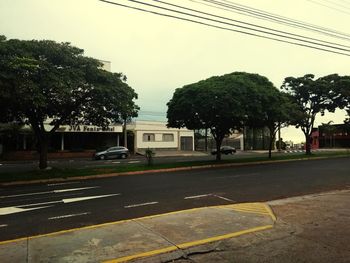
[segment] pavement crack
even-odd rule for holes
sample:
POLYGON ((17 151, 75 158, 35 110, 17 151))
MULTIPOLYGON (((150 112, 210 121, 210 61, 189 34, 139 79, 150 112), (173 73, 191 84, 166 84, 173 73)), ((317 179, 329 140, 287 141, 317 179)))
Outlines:
POLYGON ((219 243, 218 245, 213 248, 205 250, 199 251, 195 251, 187 253, 186 257, 182 256, 180 256, 174 259, 170 259, 166 261, 162 262, 163 263, 168 263, 173 262, 178 260, 182 260, 184 259, 194 263, 198 262, 193 259, 189 257, 192 257, 190 256, 203 255, 208 254, 214 252, 220 252, 225 251, 224 249, 220 249, 217 247, 221 244, 219 243))
POLYGON ((158 232, 157 232, 141 223, 136 220, 131 220, 136 223, 140 226, 149 231, 153 233, 159 237, 165 240, 169 243, 176 247, 178 250, 179 252, 180 250, 183 255, 180 258, 188 259, 188 257, 185 251, 178 246, 166 237, 158 232))

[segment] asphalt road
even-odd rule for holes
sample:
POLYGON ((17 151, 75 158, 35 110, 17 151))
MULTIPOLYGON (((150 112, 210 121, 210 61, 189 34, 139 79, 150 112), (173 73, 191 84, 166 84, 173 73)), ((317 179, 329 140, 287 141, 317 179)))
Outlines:
POLYGON ((0 240, 5 240, 34 235, 107 222, 133 218, 190 208, 231 203, 272 200, 286 197, 337 189, 350 188, 350 159, 346 158, 303 161, 214 169, 204 169, 189 171, 126 176, 93 180, 70 182, 65 183, 4 187, 0 188, 0 240))
MULTIPOLYGON (((139 164, 146 163, 146 158, 143 156, 137 155, 133 155, 129 158, 125 159, 98 160, 94 160, 90 158, 72 159, 67 159, 49 160, 48 165, 52 167, 65 168, 83 168, 100 167, 114 165, 118 165, 139 164)), ((33 161, 0 161, 0 174, 3 173, 21 172, 34 170, 38 168, 38 161, 37 160, 33 161)), ((200 156, 154 156, 154 162, 159 164, 164 163, 184 162, 193 161, 203 161, 214 160, 216 156, 210 155, 204 155, 200 156)), ((222 155, 222 160, 229 159, 242 158, 246 158, 258 156, 267 156, 267 153, 257 153, 251 152, 239 151, 233 155, 222 155)), ((301 154, 299 153, 287 153, 288 155, 293 154, 301 154)), ((279 155, 283 155, 286 153, 279 153, 279 155)))

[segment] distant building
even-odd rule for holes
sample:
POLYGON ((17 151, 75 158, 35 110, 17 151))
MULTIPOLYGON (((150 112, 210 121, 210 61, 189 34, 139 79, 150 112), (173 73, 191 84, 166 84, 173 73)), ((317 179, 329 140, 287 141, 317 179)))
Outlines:
POLYGON ((311 138, 312 142, 311 143, 312 149, 327 148, 350 148, 350 125, 342 124, 336 124, 332 125, 322 125, 313 131, 311 138))
MULTIPOLYGON (((270 136, 270 132, 268 128, 267 127, 263 128, 250 128, 246 127, 244 130, 244 150, 268 150, 269 148, 270 136)), ((273 143, 273 150, 275 147, 275 143, 273 143)))

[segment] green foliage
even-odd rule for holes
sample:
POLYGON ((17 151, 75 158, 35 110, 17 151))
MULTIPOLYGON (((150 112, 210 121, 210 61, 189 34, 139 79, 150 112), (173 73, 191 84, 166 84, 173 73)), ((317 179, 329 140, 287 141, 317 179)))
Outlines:
POLYGON ((58 43, 46 40, 40 41, 32 40, 28 41, 14 39, 8 40, 1 36, 0 41, 0 98, 2 114, 1 121, 15 120, 30 124, 38 139, 42 151, 46 150, 42 147, 47 142, 48 132, 53 133, 60 125, 89 124, 105 127, 112 123, 119 122, 126 117, 132 117, 137 116, 138 107, 133 100, 137 98, 137 94, 125 83, 126 78, 123 74, 107 72, 101 68, 102 64, 98 60, 84 56, 83 50, 72 46, 68 43, 58 43), (50 130, 46 130, 44 126, 45 121, 50 121, 50 130))
POLYGON ((234 130, 240 130, 248 122, 252 123, 260 118, 253 117, 263 112, 262 95, 261 91, 275 89, 270 81, 266 78, 260 75, 241 72, 236 72, 220 76, 216 76, 176 89, 172 99, 167 103, 168 109, 167 114, 168 122, 168 126, 177 128, 186 127, 190 129, 210 129, 211 133, 216 141, 217 149, 217 160, 220 160, 220 153, 219 149, 223 138, 234 130))
POLYGON ((319 113, 324 116, 325 111, 334 112, 336 108, 344 104, 339 91, 340 88, 338 84, 341 79, 337 74, 330 75, 316 79, 311 73, 304 76, 296 78, 292 77, 286 78, 282 86, 285 89, 291 94, 291 98, 297 106, 297 108, 293 113, 293 119, 291 123, 297 127, 300 127, 305 136, 306 144, 306 153, 310 155, 310 139, 316 116, 319 113))

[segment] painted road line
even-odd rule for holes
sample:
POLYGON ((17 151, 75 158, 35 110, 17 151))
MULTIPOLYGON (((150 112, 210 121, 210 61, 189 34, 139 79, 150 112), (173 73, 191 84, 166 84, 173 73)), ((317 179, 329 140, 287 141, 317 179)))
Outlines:
POLYGON ((93 187, 85 187, 81 188, 65 189, 57 190, 53 190, 54 193, 59 193, 73 191, 87 190, 88 189, 100 188, 100 186, 95 186, 93 187))
POLYGON ((41 192, 32 193, 20 194, 14 195, 0 196, 0 198, 6 198, 19 197, 23 196, 38 195, 54 193, 59 193, 73 191, 77 191, 90 189, 94 188, 98 188, 101 186, 96 186, 94 187, 90 187, 78 188, 66 189, 56 190, 41 192))
POLYGON ((193 199, 207 197, 213 195, 211 194, 204 194, 200 195, 190 196, 183 198, 186 199, 193 199))
POLYGON ((132 164, 133 163, 140 163, 142 161, 129 161, 128 163, 132 164))
POLYGON ((258 214, 266 216, 266 215, 270 216, 275 222, 275 218, 272 212, 272 211, 269 210, 265 204, 261 203, 243 203, 241 204, 237 204, 222 206, 223 209, 230 209, 234 211, 239 212, 249 213, 258 214))
POLYGON ((74 198, 62 199, 63 203, 70 203, 75 202, 88 200, 100 198, 115 196, 118 196, 122 194, 118 193, 116 194, 102 195, 98 196, 94 196, 82 197, 74 198))
POLYGON ((36 206, 45 205, 49 204, 62 203, 62 200, 60 200, 58 201, 43 202, 39 203, 28 204, 22 205, 17 205, 16 207, 22 208, 25 207, 29 207, 36 206))
POLYGON ((52 193, 52 191, 47 191, 43 192, 32 193, 22 194, 14 195, 0 196, 0 198, 4 199, 3 198, 19 197, 23 196, 36 195, 40 195, 45 194, 52 193))
POLYGON ((24 205, 20 205, 13 207, 6 207, 0 208, 0 215, 5 215, 15 213, 24 212, 32 210, 44 208, 52 206, 34 207, 34 208, 31 206, 35 206, 39 205, 65 203, 63 204, 69 203, 83 201, 94 199, 121 195, 120 193, 116 193, 118 194, 113 194, 96 196, 92 196, 75 198, 71 198, 63 199, 58 201, 54 201, 43 203, 37 203, 24 205), (30 208, 22 208, 24 207, 32 207, 30 208))
POLYGON ((71 214, 66 215, 51 217, 47 219, 49 220, 55 220, 60 219, 73 217, 78 216, 92 214, 89 212, 83 212, 85 213, 71 214))
POLYGON ((2 224, 1 226, 0 224, 0 228, 9 226, 6 224, 2 224))
POLYGON ((273 228, 273 225, 264 225, 266 226, 261 226, 244 230, 223 235, 211 237, 206 239, 197 240, 176 245, 156 250, 154 250, 138 254, 123 257, 115 259, 105 261, 102 263, 119 263, 142 258, 154 256, 165 253, 170 252, 181 249, 186 249, 190 247, 197 246, 213 242, 231 238, 240 236, 242 235, 256 232, 273 228))
POLYGON ((57 186, 70 184, 81 183, 77 181, 78 182, 72 182, 58 183, 47 184, 47 186, 57 186))
POLYGON ((237 202, 233 200, 228 198, 213 194, 212 196, 225 200, 231 202, 237 202))
POLYGON ((0 208, 0 215, 6 215, 15 213, 31 211, 31 210, 35 210, 45 208, 52 207, 50 206, 42 206, 44 207, 27 208, 12 207, 8 207, 0 208))
POLYGON ((132 208, 142 206, 144 206, 158 204, 158 202, 146 202, 148 203, 135 204, 124 206, 124 208, 132 208))
POLYGON ((113 161, 112 163, 117 164, 122 163, 118 161, 113 161))

